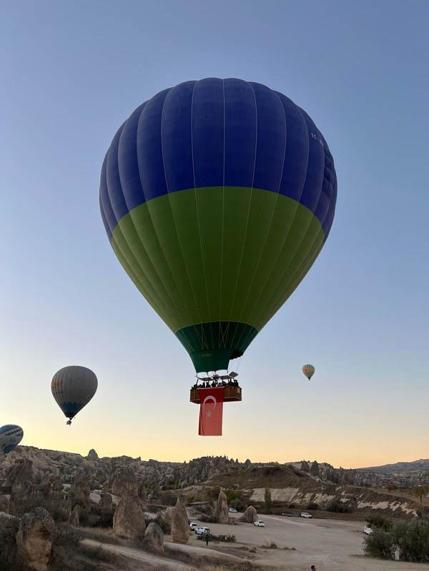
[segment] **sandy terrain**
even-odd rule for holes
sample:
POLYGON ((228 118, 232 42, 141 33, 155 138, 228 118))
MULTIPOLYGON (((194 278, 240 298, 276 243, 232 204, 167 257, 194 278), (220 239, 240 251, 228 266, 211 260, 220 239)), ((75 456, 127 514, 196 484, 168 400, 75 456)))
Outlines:
MULTIPOLYGON (((254 563, 264 568, 272 567, 289 571, 308 571, 313 563, 319 571, 429 571, 429 565, 377 560, 365 557, 363 553, 363 522, 356 522, 293 518, 277 516, 261 516, 267 526, 263 529, 249 524, 226 525, 218 524, 208 524, 214 534, 234 534, 237 539, 237 544, 214 544, 210 547, 237 554, 244 545, 258 547, 254 563), (275 542, 279 549, 258 549, 269 542, 275 542), (286 547, 294 547, 296 551, 280 549, 286 547)), ((193 546, 203 544, 193 536, 190 541, 193 546)))
POLYGON ((87 546, 97 548, 101 548, 105 550, 135 561, 140 562, 145 565, 140 568, 143 570, 148 570, 152 569, 158 571, 196 571, 196 568, 177 561, 173 561, 166 558, 155 555, 134 547, 130 547, 113 544, 108 544, 90 539, 84 539, 81 543, 87 546))
POLYGON ((251 561, 255 569, 281 569, 287 571, 310 571, 310 565, 314 564, 317 571, 429 571, 429 565, 377 560, 365 557, 363 551, 363 522, 319 519, 306 520, 298 518, 265 515, 260 517, 265 523, 264 529, 242 523, 228 524, 208 524, 213 534, 235 534, 237 543, 209 543, 208 547, 193 534, 187 545, 172 544, 166 536, 167 557, 162 557, 148 553, 136 547, 107 544, 109 538, 105 537, 100 542, 89 539, 82 540, 84 544, 103 548, 141 564, 140 570, 153 569, 158 571, 189 570, 204 569, 207 562, 208 568, 227 569, 242 563, 251 561), (182 555, 188 555, 189 564, 178 561, 182 555), (264 547, 273 541, 277 546, 277 550, 264 547), (251 552, 252 548, 256 548, 256 552, 251 552))

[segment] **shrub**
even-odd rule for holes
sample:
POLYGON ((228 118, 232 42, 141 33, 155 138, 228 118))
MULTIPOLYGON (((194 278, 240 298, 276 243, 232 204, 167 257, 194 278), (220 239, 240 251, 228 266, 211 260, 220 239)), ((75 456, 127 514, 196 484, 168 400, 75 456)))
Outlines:
POLYGON ((270 542, 268 542, 262 546, 263 548, 268 549, 277 549, 278 547, 276 543, 272 541, 270 542))
POLYGON ((381 529, 385 531, 389 531, 392 529, 393 525, 391 521, 379 515, 372 515, 367 518, 367 522, 370 527, 372 528, 376 528, 381 529))
POLYGON ((399 558, 403 561, 414 562, 429 562, 429 520, 415 520, 407 522, 401 522, 391 526, 389 530, 382 529, 381 527, 375 527, 373 533, 366 537, 365 551, 369 555, 386 559, 393 559, 395 551, 398 550, 399 554, 399 558))
POLYGON ((412 562, 429 562, 429 520, 418 520, 416 521, 396 524, 393 528, 392 533, 394 540, 400 550, 400 556, 401 560, 412 562))
POLYGON ((328 504, 327 509, 327 511, 335 513, 350 513, 354 510, 348 505, 338 500, 334 499, 328 504))
POLYGON ((226 489, 225 493, 227 497, 228 505, 238 510, 239 511, 243 511, 247 506, 246 500, 242 496, 242 492, 236 490, 226 489))
POLYGON ((272 504, 271 492, 269 488, 265 488, 264 500, 265 504, 265 511, 268 515, 270 512, 271 514, 272 504))
POLYGON ((376 528, 373 533, 366 537, 365 551, 368 555, 379 558, 393 560, 394 541, 391 533, 378 528, 376 528))
POLYGON ((229 505, 232 502, 241 498, 241 492, 239 491, 228 489, 224 491, 225 492, 227 499, 229 505))
MULTIPOLYGON (((216 535, 210 534, 210 539, 211 541, 215 541, 231 543, 235 543, 236 541, 236 536, 231 534, 229 535, 222 534, 220 535, 216 535)), ((197 539, 206 539, 202 536, 198 536, 197 539)))
POLYGON ((317 510, 319 509, 319 505, 318 504, 314 502, 310 502, 307 507, 308 510, 317 510))

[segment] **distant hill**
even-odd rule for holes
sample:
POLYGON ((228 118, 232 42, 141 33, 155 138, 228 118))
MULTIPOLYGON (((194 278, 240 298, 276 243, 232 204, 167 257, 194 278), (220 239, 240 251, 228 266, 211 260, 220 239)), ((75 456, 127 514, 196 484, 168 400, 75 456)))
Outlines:
POLYGON ((408 474, 416 472, 422 472, 429 471, 429 459, 421 459, 416 461, 404 462, 400 462, 378 466, 362 468, 356 469, 360 471, 380 473, 391 474, 408 474))

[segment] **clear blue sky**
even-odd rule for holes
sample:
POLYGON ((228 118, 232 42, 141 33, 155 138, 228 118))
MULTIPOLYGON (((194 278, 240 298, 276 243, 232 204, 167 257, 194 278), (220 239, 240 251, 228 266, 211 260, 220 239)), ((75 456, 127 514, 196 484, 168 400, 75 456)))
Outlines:
POLYGON ((429 456, 428 405, 429 186, 428 182, 429 4, 424 1, 301 2, 273 1, 51 1, 1 2, 0 41, 0 182, 2 218, 0 301, 0 423, 15 422, 24 426, 26 444, 84 452, 93 446, 102 454, 125 454, 182 460, 204 454, 225 454, 239 458, 291 460, 307 457, 352 466, 429 456), (225 406, 223 439, 197 438, 197 407, 188 403, 188 388, 193 379, 192 363, 175 337, 151 310, 117 262, 105 235, 98 208, 99 175, 103 156, 118 126, 136 106, 162 89, 185 80, 207 77, 237 77, 263 83, 284 93, 308 111, 326 137, 335 159, 339 184, 336 219, 326 247, 295 294, 255 340, 239 364, 245 402, 225 406), (89 366, 99 375, 99 394, 68 430, 50 394, 50 378, 58 368, 73 363, 89 366), (318 371, 311 385, 305 382, 299 370, 304 362, 314 363, 318 371))

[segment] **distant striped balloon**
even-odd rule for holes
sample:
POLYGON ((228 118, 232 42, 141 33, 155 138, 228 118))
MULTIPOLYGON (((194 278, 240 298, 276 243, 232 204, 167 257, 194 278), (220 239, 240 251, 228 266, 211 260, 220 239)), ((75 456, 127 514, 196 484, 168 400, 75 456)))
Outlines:
POLYGON ((87 368, 82 366, 68 366, 61 369, 54 375, 51 385, 52 394, 66 417, 70 420, 66 423, 71 425, 71 421, 82 408, 88 404, 95 394, 97 390, 98 384, 97 378, 94 372, 87 368))
POLYGON ((302 370, 304 374, 308 379, 309 380, 311 379, 315 372, 315 370, 314 366, 310 364, 307 364, 303 366, 302 370))
POLYGON ((0 451, 5 454, 6 454, 14 450, 21 441, 23 437, 24 433, 22 428, 16 425, 6 425, 1 427, 0 428, 0 451))

